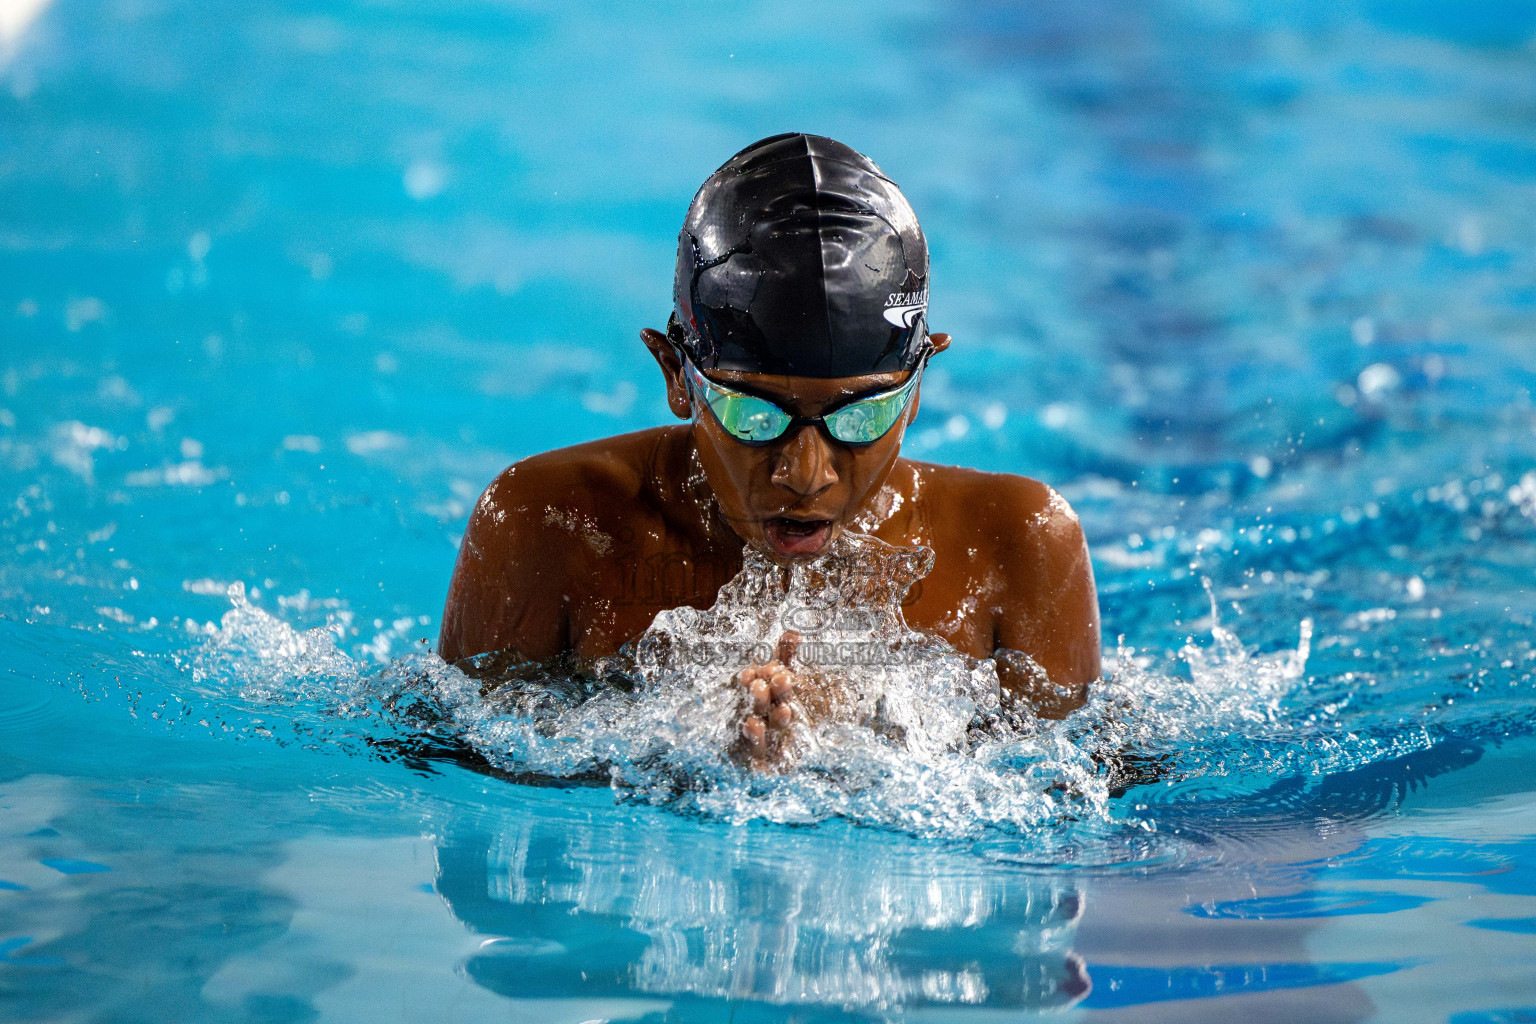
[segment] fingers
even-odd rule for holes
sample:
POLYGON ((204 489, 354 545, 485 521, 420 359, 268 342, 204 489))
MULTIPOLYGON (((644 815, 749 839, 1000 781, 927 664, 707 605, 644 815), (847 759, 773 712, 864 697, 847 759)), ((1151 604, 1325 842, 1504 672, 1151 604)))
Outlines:
POLYGON ((775 759, 777 750, 785 741, 783 731, 795 721, 796 713, 792 702, 796 678, 784 659, 793 657, 800 639, 798 634, 787 632, 779 643, 780 660, 743 669, 736 675, 736 681, 745 691, 750 705, 741 723, 740 732, 746 752, 755 763, 765 764, 775 759))
POLYGON ((796 630, 786 630, 781 636, 777 644, 776 661, 787 668, 791 665, 794 657, 801 642, 801 636, 796 630))
POLYGON ((794 711, 790 704, 776 704, 767 714, 757 713, 750 714, 743 720, 740 731, 748 752, 756 762, 764 762, 771 759, 776 743, 782 743, 782 739, 775 739, 774 735, 789 726, 794 721, 794 711))
POLYGON ((767 725, 764 719, 758 716, 749 716, 743 723, 741 730, 743 737, 746 741, 750 752, 754 757, 760 758, 768 754, 767 725))
POLYGON ((760 678, 752 679, 748 687, 754 714, 760 716, 768 713, 772 703, 772 697, 770 687, 770 683, 760 678))
POLYGON ((779 702, 788 699, 794 692, 795 674, 778 663, 770 663, 769 665, 744 669, 738 676, 739 682, 748 691, 759 714, 767 711, 767 701, 779 702))

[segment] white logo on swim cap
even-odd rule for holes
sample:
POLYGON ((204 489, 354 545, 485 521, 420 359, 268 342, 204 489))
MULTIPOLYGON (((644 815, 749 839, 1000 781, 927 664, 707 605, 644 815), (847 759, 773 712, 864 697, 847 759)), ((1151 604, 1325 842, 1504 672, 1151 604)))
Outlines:
POLYGON ((914 292, 890 293, 887 297, 883 317, 892 325, 905 328, 911 328, 919 317, 925 313, 928 295, 927 289, 914 292))

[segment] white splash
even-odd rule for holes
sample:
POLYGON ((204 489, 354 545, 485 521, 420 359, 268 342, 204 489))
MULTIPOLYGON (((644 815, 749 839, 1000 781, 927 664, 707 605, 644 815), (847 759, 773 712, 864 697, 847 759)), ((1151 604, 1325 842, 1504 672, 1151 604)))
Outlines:
MULTIPOLYGON (((1126 780, 1126 757, 1160 765, 1158 779, 1305 770, 1308 756, 1334 767, 1350 758, 1341 723, 1295 710, 1311 637, 1306 621, 1296 651, 1252 653, 1217 619, 1210 648, 1185 647, 1189 678, 1138 668, 1128 648, 1085 706, 1062 722, 1042 721, 1001 693, 994 661, 973 659, 906 625, 900 600, 932 564, 927 548, 900 549, 852 535, 815 563, 785 568, 751 553, 710 610, 665 610, 622 654, 598 663, 589 676, 539 669, 482 694, 482 684, 429 654, 392 655, 402 618, 347 654, 337 644, 352 633, 350 610, 330 609, 325 626, 302 631, 251 603, 239 583, 228 588, 232 606, 217 623, 187 625, 202 643, 189 665, 200 696, 220 702, 222 714, 288 715, 307 743, 325 739, 350 749, 409 751, 427 738, 494 773, 608 784, 623 796, 733 821, 811 822, 834 817, 914 833, 959 838, 1055 829, 1064 820, 1152 828, 1110 797, 1126 780), (768 660, 780 636, 791 628, 803 636, 796 666, 830 693, 819 722, 796 724, 785 762, 776 770, 750 770, 732 757, 747 699, 732 677, 747 664, 768 660)), ((1387 752, 1360 749, 1367 760, 1387 752)))

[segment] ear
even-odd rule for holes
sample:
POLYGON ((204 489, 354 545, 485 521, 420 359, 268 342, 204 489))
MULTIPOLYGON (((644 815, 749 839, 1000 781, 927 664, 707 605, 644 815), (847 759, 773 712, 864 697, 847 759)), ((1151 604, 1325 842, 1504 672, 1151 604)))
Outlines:
MULTIPOLYGON (((933 348, 933 354, 936 355, 946 350, 951 345, 951 336, 945 333, 929 333, 929 340, 933 348)), ((907 421, 908 425, 914 422, 919 410, 921 397, 921 384, 919 384, 911 399, 907 413, 907 421)))
POLYGON ((690 419, 692 411, 688 390, 684 379, 681 359, 664 333, 646 327, 640 331, 641 338, 662 371, 665 382, 669 408, 679 419, 690 419))

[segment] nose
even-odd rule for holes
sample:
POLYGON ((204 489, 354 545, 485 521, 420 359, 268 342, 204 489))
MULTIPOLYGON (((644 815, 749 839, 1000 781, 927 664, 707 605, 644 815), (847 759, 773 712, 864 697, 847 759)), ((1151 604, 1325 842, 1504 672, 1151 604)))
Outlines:
POLYGON ((829 443, 814 425, 805 425, 800 427, 779 451, 771 479, 774 484, 786 488, 802 498, 815 497, 837 482, 838 476, 833 463, 833 453, 829 443))

